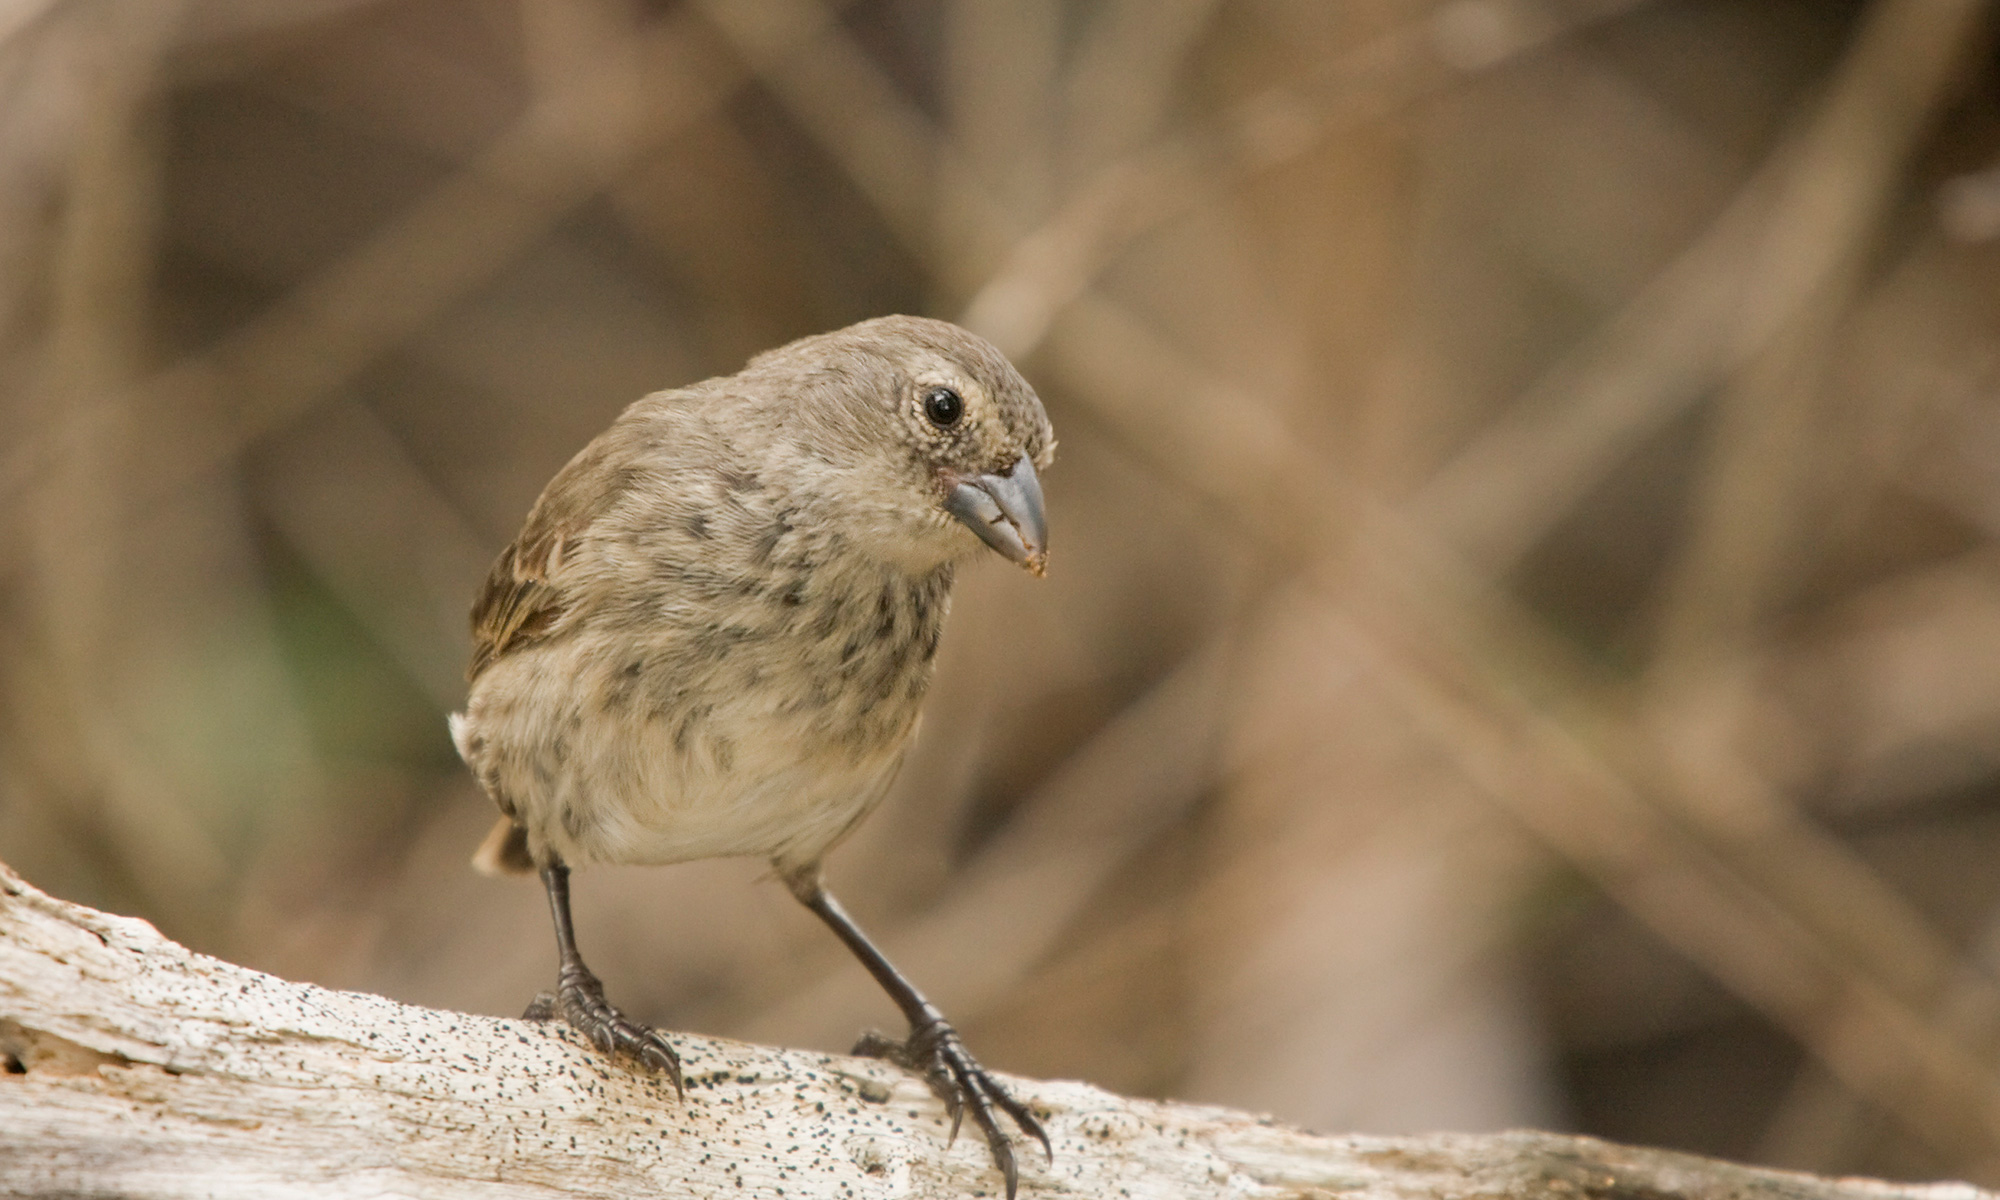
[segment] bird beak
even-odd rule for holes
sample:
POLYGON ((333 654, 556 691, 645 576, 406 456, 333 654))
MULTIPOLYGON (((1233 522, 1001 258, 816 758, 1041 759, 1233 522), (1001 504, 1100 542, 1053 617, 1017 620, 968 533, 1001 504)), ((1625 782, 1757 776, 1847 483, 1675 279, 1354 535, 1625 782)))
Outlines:
POLYGON ((947 475, 944 481, 949 489, 942 506, 996 551, 1039 577, 1045 573, 1047 535, 1043 498, 1033 464, 1025 454, 1004 474, 985 474, 963 479, 947 475))

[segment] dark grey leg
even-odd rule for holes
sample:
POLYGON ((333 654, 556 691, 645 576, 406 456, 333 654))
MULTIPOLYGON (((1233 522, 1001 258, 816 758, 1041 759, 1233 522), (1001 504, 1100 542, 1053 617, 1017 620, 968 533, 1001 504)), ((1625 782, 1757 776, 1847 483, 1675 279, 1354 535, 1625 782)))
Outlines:
POLYGON ((956 1031, 930 1002, 879 951, 817 879, 817 871, 803 878, 792 877, 793 893, 835 932, 880 984, 908 1019, 911 1031, 907 1040, 899 1043, 875 1033, 864 1035, 853 1053, 888 1059, 922 1075, 951 1112, 953 1139, 968 1108, 988 1145, 995 1165, 1004 1173, 1007 1200, 1014 1200, 1019 1177, 1010 1140, 991 1111, 998 1106, 1024 1132, 1036 1138, 1052 1161, 1052 1148, 1045 1130, 1029 1109, 1006 1092, 965 1049, 956 1031))
POLYGON ((559 1015, 604 1053, 631 1058, 644 1068, 666 1072, 683 1098, 685 1090, 679 1057, 659 1031, 632 1021, 606 1002, 601 983, 584 963, 577 950, 570 907, 568 883, 569 869, 559 862, 542 868, 541 875, 551 907, 560 961, 557 993, 539 995, 524 1015, 529 1019, 546 1020, 559 1015))

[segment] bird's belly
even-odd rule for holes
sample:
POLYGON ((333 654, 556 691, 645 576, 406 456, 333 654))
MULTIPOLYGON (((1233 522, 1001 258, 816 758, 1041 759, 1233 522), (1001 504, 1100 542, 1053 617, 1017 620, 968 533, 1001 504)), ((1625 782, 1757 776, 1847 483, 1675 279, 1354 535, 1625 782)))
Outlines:
POLYGON ((752 855, 798 865, 813 862, 873 808, 891 781, 916 722, 921 694, 865 697, 729 686, 726 678, 680 681, 663 702, 657 689, 635 688, 629 702, 606 705, 606 676, 559 671, 527 654, 492 669, 494 687, 476 687, 465 717, 461 748, 490 792, 528 829, 531 848, 550 850, 567 863, 665 864, 709 857, 752 855))
POLYGON ((891 781, 902 754, 902 740, 858 756, 838 743, 828 744, 786 721, 715 722, 716 727, 679 739, 656 722, 644 725, 581 762, 575 779, 562 791, 570 817, 558 840, 571 843, 574 860, 660 864, 717 856, 753 855, 803 863, 817 858, 875 806, 891 781))

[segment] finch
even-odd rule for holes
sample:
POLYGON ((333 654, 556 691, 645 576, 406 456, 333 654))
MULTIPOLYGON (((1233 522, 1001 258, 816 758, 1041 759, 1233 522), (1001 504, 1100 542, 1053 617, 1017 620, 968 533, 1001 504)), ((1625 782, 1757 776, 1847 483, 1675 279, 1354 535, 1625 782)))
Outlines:
POLYGON ((1048 541, 1038 471, 1050 466, 1056 442, 1039 397, 1003 355, 985 340, 943 321, 893 315, 801 340, 753 358, 741 372, 639 399, 554 476, 491 571, 473 609, 469 700, 449 724, 458 751, 503 815, 473 860, 487 872, 539 872, 551 905, 560 965, 556 992, 539 997, 529 1016, 565 1019, 599 1048, 682 1082, 679 1059, 666 1037, 613 1008, 577 950, 569 906, 569 870, 594 863, 668 864, 720 856, 760 856, 871 972, 910 1022, 907 1041, 866 1038, 860 1047, 920 1072, 958 1122, 969 1111, 1014 1197, 1017 1163, 996 1109, 1050 1150, 1040 1122, 981 1067, 937 1008, 882 955, 823 885, 823 859, 882 799, 917 731, 957 567, 986 547, 1040 576, 1048 541))

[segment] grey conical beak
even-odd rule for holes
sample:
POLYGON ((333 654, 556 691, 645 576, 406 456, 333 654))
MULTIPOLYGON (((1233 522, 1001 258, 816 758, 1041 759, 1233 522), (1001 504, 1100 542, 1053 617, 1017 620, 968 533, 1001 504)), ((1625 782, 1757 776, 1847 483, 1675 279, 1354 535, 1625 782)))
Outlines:
POLYGON ((958 480, 945 498, 944 509, 966 525, 990 547, 1040 577, 1045 572, 1047 537, 1043 498, 1033 464, 1025 454, 1004 474, 984 474, 958 480))

